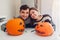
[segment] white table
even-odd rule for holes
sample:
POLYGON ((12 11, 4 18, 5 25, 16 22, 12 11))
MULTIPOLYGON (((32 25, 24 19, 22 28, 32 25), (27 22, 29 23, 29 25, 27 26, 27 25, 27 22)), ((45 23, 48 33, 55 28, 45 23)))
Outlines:
POLYGON ((7 33, 0 30, 0 40, 60 40, 60 37, 57 37, 57 35, 54 31, 54 34, 52 36, 44 37, 39 36, 34 33, 36 32, 32 32, 30 31, 34 29, 26 29, 24 30, 28 32, 24 32, 23 34, 24 35, 14 36, 7 35, 7 33))

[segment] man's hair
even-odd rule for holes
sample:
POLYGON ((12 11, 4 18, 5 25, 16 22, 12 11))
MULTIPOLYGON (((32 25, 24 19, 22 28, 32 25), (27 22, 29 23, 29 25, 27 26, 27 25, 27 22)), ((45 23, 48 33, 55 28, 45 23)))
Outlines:
POLYGON ((29 9, 29 6, 27 5, 23 5, 20 7, 20 11, 23 10, 29 9))
POLYGON ((29 11, 34 10, 38 11, 37 8, 31 7, 29 10, 29 11))

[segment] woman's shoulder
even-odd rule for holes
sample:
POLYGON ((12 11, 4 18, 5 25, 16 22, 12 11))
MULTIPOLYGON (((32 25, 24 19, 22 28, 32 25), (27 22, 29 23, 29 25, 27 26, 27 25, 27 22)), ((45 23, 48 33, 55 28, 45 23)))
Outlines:
POLYGON ((50 18, 52 17, 48 14, 43 14, 43 17, 50 17, 50 18))

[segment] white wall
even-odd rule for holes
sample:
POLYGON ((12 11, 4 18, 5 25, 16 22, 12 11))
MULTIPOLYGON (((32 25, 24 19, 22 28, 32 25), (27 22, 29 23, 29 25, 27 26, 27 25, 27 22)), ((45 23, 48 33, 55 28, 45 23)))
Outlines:
POLYGON ((16 8, 15 9, 15 14, 16 12, 15 16, 19 16, 20 15, 19 12, 21 4, 21 0, 13 0, 16 2, 14 3, 16 8))
POLYGON ((9 19, 13 17, 14 15, 13 9, 14 9, 12 5, 13 5, 12 2, 13 4, 12 0, 0 0, 0 18, 5 17, 7 18, 5 19, 9 19))
POLYGON ((34 7, 34 0, 21 0, 21 5, 26 4, 30 6, 30 7, 34 7))
POLYGON ((52 15, 52 6, 53 0, 41 0, 41 14, 48 14, 52 15))
POLYGON ((52 11, 53 9, 52 13, 52 16, 56 25, 57 34, 60 35, 60 0, 54 0, 53 5, 52 11))

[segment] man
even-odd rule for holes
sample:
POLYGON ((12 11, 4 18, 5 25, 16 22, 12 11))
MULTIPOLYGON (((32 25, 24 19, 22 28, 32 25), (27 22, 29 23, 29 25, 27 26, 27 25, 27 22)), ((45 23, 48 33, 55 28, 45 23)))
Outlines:
POLYGON ((29 7, 26 5, 22 5, 20 8, 19 12, 20 14, 18 18, 22 18, 25 22, 25 27, 28 28, 32 26, 30 24, 31 20, 30 22, 29 11, 29 7))

